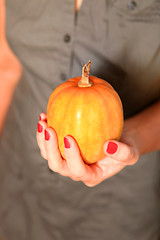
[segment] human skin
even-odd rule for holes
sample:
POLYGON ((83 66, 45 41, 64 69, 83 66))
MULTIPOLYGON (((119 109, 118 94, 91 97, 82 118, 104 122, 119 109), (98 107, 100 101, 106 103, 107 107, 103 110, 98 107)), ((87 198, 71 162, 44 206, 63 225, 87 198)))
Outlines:
POLYGON ((0 107, 1 111, 0 118, 0 133, 1 133, 5 119, 8 109, 12 100, 12 97, 16 86, 20 78, 22 71, 22 67, 20 62, 13 52, 11 50, 6 39, 5 30, 5 2, 4 0, 0 0, 0 107))
POLYGON ((83 0, 75 0, 75 12, 79 12, 78 11, 80 8, 82 4, 83 0))
MULTIPOLYGON (((20 79, 22 72, 22 66, 19 60, 15 55, 10 48, 8 43, 6 39, 5 30, 5 0, 0 0, 0 107, 1 111, 0 118, 0 134, 1 134, 5 120, 9 106, 10 106, 12 99, 16 86, 20 79)), ((80 8, 83 1, 84 0, 75 0, 75 13, 76 11, 77 13, 80 8)))
POLYGON ((105 158, 100 160, 96 163, 89 165, 85 163, 81 157, 78 146, 74 140, 71 136, 66 136, 64 146, 65 161, 61 156, 59 151, 58 144, 57 135, 53 128, 47 128, 47 117, 45 113, 40 113, 40 120, 38 123, 37 140, 40 150, 42 157, 48 161, 48 165, 51 170, 60 174, 64 176, 70 177, 73 181, 81 181, 90 188, 97 185, 106 179, 114 175, 122 170, 125 166, 130 165, 136 164, 138 160, 140 155, 160 149, 160 100, 153 105, 149 107, 143 111, 129 119, 125 120, 124 125, 123 131, 121 136, 120 141, 106 141, 103 147, 104 152, 106 156, 105 158))

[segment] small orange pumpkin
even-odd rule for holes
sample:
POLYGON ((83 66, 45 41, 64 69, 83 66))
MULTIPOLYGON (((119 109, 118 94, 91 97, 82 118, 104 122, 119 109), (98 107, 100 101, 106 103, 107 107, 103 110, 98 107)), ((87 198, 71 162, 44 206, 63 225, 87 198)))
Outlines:
POLYGON ((64 137, 68 135, 72 136, 76 141, 79 147, 81 155, 84 161, 89 164, 93 163, 105 157, 103 150, 103 146, 106 141, 111 139, 118 140, 121 134, 123 126, 123 110, 121 101, 118 95, 111 85, 105 81, 94 76, 89 76, 90 62, 88 64, 83 66, 82 73, 82 77, 77 77, 70 79, 57 87, 50 96, 47 108, 47 116, 48 126, 54 128, 57 133, 59 144, 59 149, 64 159, 64 137))

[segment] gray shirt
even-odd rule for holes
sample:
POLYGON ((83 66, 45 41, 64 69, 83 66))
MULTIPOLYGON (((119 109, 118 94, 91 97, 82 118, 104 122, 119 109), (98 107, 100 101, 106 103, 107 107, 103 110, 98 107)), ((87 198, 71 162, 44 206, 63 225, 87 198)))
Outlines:
POLYGON ((157 100, 160 95, 160 2, 155 0, 140 1, 110 0, 84 0, 79 11, 75 16, 74 0, 27 0, 6 0, 7 15, 6 30, 8 40, 12 49, 20 60, 23 66, 23 74, 15 92, 13 101, 8 114, 0 145, 0 235, 5 240, 23 240, 27 239, 34 240, 49 240, 53 239, 60 240, 72 239, 81 240, 114 239, 133 240, 137 239, 146 240, 156 240, 160 235, 159 225, 160 221, 160 155, 158 151, 142 156, 136 165, 127 167, 119 173, 93 188, 89 188, 80 182, 75 182, 54 172, 50 171, 45 160, 41 158, 35 136, 39 112, 46 112, 48 98, 54 88, 69 78, 81 75, 81 66, 91 60, 91 74, 104 79, 111 83, 122 99, 125 118, 131 117, 157 100))

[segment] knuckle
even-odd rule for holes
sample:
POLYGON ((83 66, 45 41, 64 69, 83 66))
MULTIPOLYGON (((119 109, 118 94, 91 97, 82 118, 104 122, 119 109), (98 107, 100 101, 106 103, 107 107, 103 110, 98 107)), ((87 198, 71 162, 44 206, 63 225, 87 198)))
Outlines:
POLYGON ((37 132, 36 137, 36 138, 38 145, 39 146, 42 141, 42 137, 41 137, 40 133, 37 132))
POLYGON ((50 161, 48 161, 48 164, 49 168, 55 172, 59 173, 63 171, 61 170, 63 170, 61 165, 55 161, 56 162, 50 161))
POLYGON ((68 173, 64 171, 60 172, 59 173, 59 174, 65 177, 70 177, 68 173))
POLYGON ((41 150, 40 152, 42 157, 46 160, 47 160, 47 157, 45 152, 41 150))
POLYGON ((130 165, 133 165, 137 163, 139 158, 138 156, 136 157, 134 157, 130 163, 130 165))
POLYGON ((131 165, 131 163, 132 163, 135 156, 134 157, 134 153, 131 148, 129 148, 126 150, 125 157, 122 159, 124 159, 123 162, 125 165, 131 165))
POLYGON ((57 172, 58 172, 58 168, 54 165, 56 164, 51 163, 53 162, 49 160, 48 162, 48 166, 52 171, 57 172))
POLYGON ((130 165, 131 166, 135 164, 135 161, 134 163, 133 159, 126 165, 130 165))
POLYGON ((44 144, 44 138, 42 133, 38 133, 37 136, 37 142, 39 147, 43 146, 44 144))
POLYGON ((80 179, 84 177, 84 175, 83 171, 80 170, 82 169, 72 168, 70 169, 73 174, 75 177, 80 179))
POLYGON ((129 146, 126 151, 126 159, 132 159, 134 156, 134 154, 131 148, 129 146))
POLYGON ((93 183, 89 183, 85 182, 84 183, 86 186, 91 188, 96 186, 98 184, 93 183))
POLYGON ((81 180, 77 177, 75 177, 71 176, 70 178, 74 181, 79 181, 81 180))
POLYGON ((139 157, 139 156, 138 152, 134 151, 135 150, 130 149, 130 161, 129 165, 133 165, 138 161, 139 157))
POLYGON ((129 152, 130 159, 132 159, 132 161, 135 157, 135 153, 131 148, 129 152))
POLYGON ((48 166, 51 170, 55 171, 53 169, 53 163, 52 165, 51 161, 48 160, 48 166))

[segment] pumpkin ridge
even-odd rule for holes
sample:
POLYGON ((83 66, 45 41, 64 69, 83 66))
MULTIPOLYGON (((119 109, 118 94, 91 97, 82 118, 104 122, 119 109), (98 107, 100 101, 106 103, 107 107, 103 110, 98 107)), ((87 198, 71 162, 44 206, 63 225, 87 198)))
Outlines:
MULTIPOLYGON (((95 98, 95 95, 99 95, 97 97, 101 103, 101 107, 105 102, 105 100, 103 96, 103 101, 101 95, 97 90, 96 92, 96 88, 90 87, 92 88, 88 89, 90 93, 90 97, 89 95, 90 98, 92 94, 92 98, 95 98)), ((101 137, 101 133, 99 131, 94 133, 93 139, 91 139, 91 142, 95 142, 94 143, 98 148, 99 144, 99 140, 100 142, 101 137), (98 138, 98 143, 97 141, 98 138), (100 136, 100 139, 99 138, 100 136)), ((90 132, 92 132, 92 127, 93 127, 91 123, 91 130, 90 128, 90 124, 88 124, 87 132, 86 135, 86 139, 89 139, 90 136, 90 132)), ((84 155, 82 150, 82 155, 87 156, 91 159, 89 156, 90 150, 91 150, 90 148, 85 150, 85 154, 84 155)), ((98 125, 101 126, 104 121, 103 121, 101 117, 100 120, 98 117, 98 125)), ((99 116, 98 113, 100 114, 101 110, 101 108, 98 108, 98 112, 97 114, 97 110, 95 115, 98 116, 99 116)), ((91 122, 90 115, 87 115, 89 116, 89 119, 91 122)), ((88 108, 89 106, 91 104, 88 104, 88 108)), ((85 141, 87 141, 86 144, 88 143, 88 140, 85 141)), ((93 110, 92 111, 93 113, 93 110)), ((97 117, 96 118, 97 120, 97 117)), ((84 145, 84 142, 83 143, 84 145)))
MULTIPOLYGON (((109 91, 105 92, 108 94, 106 94, 102 91, 101 90, 100 92, 98 88, 97 91, 98 91, 101 93, 101 97, 102 95, 105 100, 106 95, 110 95, 109 96, 109 99, 112 99, 112 103, 114 103, 113 105, 115 108, 115 104, 117 101, 118 99, 119 108, 118 106, 117 104, 117 109, 119 109, 122 113, 123 116, 123 110, 121 101, 119 95, 115 92, 114 88, 113 91, 109 91)), ((123 127, 123 117, 121 118, 119 122, 121 122, 121 123, 123 127)), ((122 127, 120 128, 122 129, 122 127)), ((122 130, 120 131, 122 132, 122 130)), ((120 133, 119 135, 121 135, 120 133)), ((118 140, 117 138, 116 140, 118 140)), ((111 101, 110 102, 111 104, 111 101)))
POLYGON ((107 87, 109 89, 113 90, 114 89, 112 85, 110 84, 105 80, 92 75, 91 77, 90 75, 90 80, 93 81, 93 82, 96 86, 99 85, 107 87))
POLYGON ((118 94, 110 84, 106 81, 94 76, 90 76, 87 72, 87 77, 93 84, 92 86, 88 85, 85 80, 80 87, 78 83, 81 77, 72 78, 67 81, 55 89, 53 95, 52 93, 48 101, 47 114, 48 126, 54 128, 57 133, 58 139, 59 148, 62 156, 65 158, 64 153, 64 137, 68 135, 72 136, 77 143, 82 157, 84 161, 89 164, 93 163, 105 157, 103 146, 105 142, 110 139, 114 139, 118 140, 122 132, 123 124, 123 108, 121 100, 118 94))
MULTIPOLYGON (((107 95, 109 93, 113 98, 113 95, 116 99, 117 100, 118 100, 121 106, 122 109, 122 103, 120 98, 118 94, 114 89, 112 86, 112 88, 108 88, 107 86, 107 95)), ((101 84, 97 87, 101 87, 105 92, 106 90, 106 86, 102 84, 101 84)), ((102 94, 102 91, 101 92, 102 94)))
MULTIPOLYGON (((65 129, 67 125, 65 124, 65 120, 66 118, 68 122, 68 118, 65 117, 68 115, 69 106, 70 106, 72 102, 71 99, 74 98, 75 94, 76 95, 77 88, 74 89, 72 94, 68 100, 65 105, 65 109, 67 109, 64 113, 63 119, 64 121, 62 125, 61 126, 60 131, 59 129, 59 134, 57 135, 62 136, 62 132, 64 131, 64 127, 65 129)), ((58 140, 59 141, 59 145, 60 145, 60 141, 58 140)))
MULTIPOLYGON (((104 93, 95 87, 94 89, 91 89, 95 91, 97 95, 99 95, 100 100, 104 99, 103 100, 103 102, 104 106, 105 106, 107 102, 105 96, 104 98, 104 93)), ((105 126, 107 122, 107 118, 105 122, 105 117, 102 117, 101 119, 101 123, 100 124, 102 127, 102 129, 105 129, 105 126)), ((105 115, 108 115, 107 112, 106 108, 104 108, 105 110, 105 115)), ((106 140, 109 140, 107 139, 105 139, 105 141, 102 143, 104 144, 106 140)), ((107 89, 107 94, 108 92, 108 87, 107 89)), ((109 90, 114 91, 112 89, 109 90)), ((106 134, 107 133, 103 134, 106 135, 106 134)), ((104 84, 103 86, 105 86, 104 84)))
POLYGON ((73 88, 76 86, 73 87, 73 85, 71 86, 66 86, 66 87, 59 90, 59 92, 58 92, 54 95, 53 95, 51 100, 49 100, 49 103, 47 109, 47 116, 50 110, 50 108, 52 104, 56 97, 57 98, 58 97, 65 92, 68 87, 68 89, 73 88))

